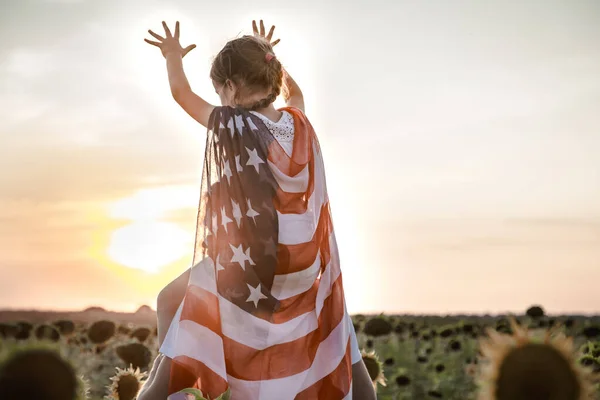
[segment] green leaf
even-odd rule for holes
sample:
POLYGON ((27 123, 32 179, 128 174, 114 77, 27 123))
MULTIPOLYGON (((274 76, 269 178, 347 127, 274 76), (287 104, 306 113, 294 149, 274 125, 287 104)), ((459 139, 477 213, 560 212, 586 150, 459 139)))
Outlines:
MULTIPOLYGON (((192 388, 187 388, 180 391, 180 393, 182 393, 193 394, 196 398, 196 400, 211 400, 210 397, 204 397, 204 395, 202 391, 198 389, 192 388)), ((226 392, 223 393, 218 397, 213 400, 230 400, 231 395, 230 388, 228 388, 226 392)))

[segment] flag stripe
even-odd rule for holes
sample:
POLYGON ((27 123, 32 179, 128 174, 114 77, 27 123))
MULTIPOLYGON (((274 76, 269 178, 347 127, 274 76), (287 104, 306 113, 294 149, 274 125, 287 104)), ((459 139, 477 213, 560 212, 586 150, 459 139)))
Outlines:
POLYGON ((229 385, 225 379, 217 374, 205 364, 198 360, 184 355, 180 355, 172 359, 169 384, 169 393, 174 393, 186 388, 200 388, 204 394, 209 396, 212 400, 226 391, 229 385))
POLYGON ((225 356, 227 372, 236 378, 248 380, 273 379, 298 373, 310 366, 321 342, 330 335, 335 326, 344 321, 345 309, 341 275, 334 284, 332 293, 326 300, 318 319, 317 327, 304 336, 291 341, 265 346, 265 343, 271 340, 271 330, 275 336, 282 329, 273 323, 266 336, 262 337, 263 343, 260 349, 253 348, 245 341, 246 336, 256 343, 257 339, 256 333, 253 329, 240 324, 230 331, 237 333, 234 339, 222 334, 222 342, 220 336, 203 326, 204 321, 203 314, 195 314, 186 316, 182 314, 177 342, 173 350, 173 354, 177 355, 186 353, 212 365, 218 365, 219 356, 225 356), (221 354, 205 353, 201 348, 216 346, 224 348, 221 354), (198 349, 195 353, 187 348, 198 349))
POLYGON ((305 193, 308 188, 308 186, 310 179, 309 169, 307 164, 297 175, 291 177, 286 175, 279 169, 277 165, 268 160, 268 163, 275 178, 280 187, 284 192, 291 193, 305 193))
POLYGON ((346 352, 343 358, 335 370, 312 385, 305 389, 296 396, 294 400, 311 400, 318 399, 339 400, 343 400, 351 388, 351 383, 347 378, 352 372, 350 339, 346 347, 346 352))
MULTIPOLYGON (((229 375, 228 380, 232 390, 232 398, 236 399, 289 400, 295 399, 297 393, 308 388, 335 370, 345 356, 347 347, 339 344, 348 343, 350 331, 346 322, 342 321, 320 345, 313 362, 309 368, 297 374, 283 378, 257 381, 241 380, 229 375)), ((329 400, 323 397, 318 400, 329 400)), ((346 379, 350 381, 350 376, 346 379)))
MULTIPOLYGON (((271 321, 250 314, 217 293, 210 285, 211 279, 214 280, 214 268, 211 260, 207 258, 192 269, 189 285, 196 287, 192 293, 206 292, 200 296, 208 296, 212 295, 219 299, 222 334, 242 343, 260 350, 274 345, 298 339, 316 329, 321 309, 326 299, 332 292, 334 286, 329 282, 335 282, 340 279, 339 285, 342 286, 341 280, 342 276, 339 268, 333 269, 332 265, 327 266, 318 281, 315 282, 309 291, 289 299, 283 300, 281 309, 274 314, 275 318, 271 321)), ((212 324, 212 318, 197 314, 190 310, 190 315, 181 316, 181 319, 194 320, 203 325, 204 318, 208 318, 208 324, 212 324)))
POLYGON ((308 128, 312 130, 309 122, 303 118, 300 118, 295 110, 287 109, 293 115, 295 128, 293 143, 292 156, 290 158, 283 148, 276 139, 268 146, 268 161, 276 165, 281 172, 290 177, 296 176, 308 164, 314 159, 314 153, 312 144, 314 132, 309 132, 308 128))
POLYGON ((271 292, 277 299, 282 300, 304 293, 310 289, 314 284, 320 272, 322 259, 320 251, 318 251, 313 264, 307 269, 296 272, 283 275, 275 275, 274 278, 271 292))
POLYGON ((262 350, 256 350, 226 337, 222 338, 224 344, 227 370, 229 374, 239 379, 249 380, 274 379, 288 376, 299 373, 311 366, 319 346, 323 340, 327 338, 338 324, 345 321, 344 300, 341 279, 334 284, 334 289, 331 296, 326 299, 324 307, 318 319, 318 328, 302 338, 293 341, 272 346, 262 350))
POLYGON ((308 268, 312 265, 321 245, 326 242, 331 232, 330 230, 331 226, 329 208, 328 202, 322 206, 319 214, 319 218, 315 232, 312 239, 308 242, 292 245, 278 244, 278 260, 275 275, 287 274, 297 272, 308 268))
POLYGON ((227 374, 225 367, 224 358, 223 341, 222 337, 213 332, 204 326, 192 320, 180 320, 179 324, 177 340, 172 346, 168 355, 171 359, 176 359, 181 356, 186 356, 193 359, 198 360, 208 367, 217 375, 224 380, 227 374))

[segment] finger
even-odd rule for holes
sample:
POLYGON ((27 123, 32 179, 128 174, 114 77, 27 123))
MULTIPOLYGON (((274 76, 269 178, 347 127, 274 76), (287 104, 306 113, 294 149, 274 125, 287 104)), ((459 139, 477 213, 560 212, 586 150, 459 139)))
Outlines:
POLYGON ((267 38, 268 41, 270 41, 272 37, 274 32, 275 26, 273 25, 270 30, 266 38, 267 38))
POLYGON ((164 22, 166 21, 162 21, 162 24, 166 34, 167 39, 168 38, 172 37, 171 31, 169 29, 166 23, 164 22))
POLYGON ((177 39, 179 39, 180 35, 180 28, 179 21, 176 22, 174 38, 177 39))
POLYGON ((254 19, 252 22, 253 32, 253 33, 256 37, 259 34, 256 22, 254 19))
POLYGON ((260 21, 260 35, 264 37, 265 35, 265 29, 264 24, 262 18, 260 21))
POLYGON ((166 39, 161 36, 157 34, 150 30, 147 31, 155 38, 161 41, 163 41, 166 39))
POLYGON ((273 41, 271 44, 272 47, 279 43, 281 39, 276 39, 278 40, 273 41))
POLYGON ((183 54, 182 57, 183 57, 190 51, 196 47, 196 46, 197 45, 193 44, 188 46, 183 50, 183 54))
POLYGON ((144 41, 152 45, 156 46, 160 48, 161 44, 161 43, 153 41, 146 39, 144 39, 144 41))

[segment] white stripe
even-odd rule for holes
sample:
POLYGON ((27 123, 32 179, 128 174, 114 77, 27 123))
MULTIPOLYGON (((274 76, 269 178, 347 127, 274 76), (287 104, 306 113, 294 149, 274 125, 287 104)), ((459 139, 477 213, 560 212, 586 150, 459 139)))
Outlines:
POLYGON ((301 193, 306 191, 308 187, 309 177, 309 166, 308 164, 298 173, 294 176, 290 176, 286 174, 279 169, 276 164, 268 160, 268 163, 277 182, 282 190, 289 193, 301 193))
POLYGON ((222 331, 224 335, 238 342, 258 350, 262 350, 273 345, 286 343, 303 337, 318 328, 318 318, 323 307, 324 301, 331 292, 330 282, 334 282, 340 272, 339 268, 332 269, 338 272, 331 275, 332 265, 328 264, 321 278, 316 298, 316 311, 312 310, 288 321, 280 324, 273 324, 263 319, 253 316, 217 293, 214 287, 214 269, 211 258, 205 258, 192 269, 189 283, 202 288, 218 297, 220 311, 222 331))
POLYGON ((166 338, 161 347, 160 352, 173 359, 179 356, 186 356, 200 361, 213 371, 224 379, 227 379, 223 346, 223 342, 220 336, 219 336, 209 329, 193 321, 187 320, 180 321, 179 318, 173 320, 178 322, 178 326, 173 329, 169 328, 170 337, 166 338))
POLYGON ((354 364, 362 360, 362 356, 358 345, 356 333, 353 325, 352 320, 346 309, 345 313, 345 317, 348 322, 350 331, 351 341, 350 345, 351 347, 351 352, 352 356, 351 363, 354 364))
POLYGON ((316 210, 310 207, 310 202, 306 212, 302 214, 282 214, 277 209, 278 223, 279 221, 278 239, 279 243, 286 245, 294 245, 309 242, 313 239, 318 225, 318 221, 320 214, 321 207, 319 206, 316 210))
MULTIPOLYGON (((324 170, 321 158, 315 152, 314 181, 313 192, 309 199, 306 212, 301 214, 277 212, 279 224, 279 243, 287 245, 291 245, 309 242, 313 239, 318 223, 322 206, 327 200, 325 181, 324 170)), ((283 182, 279 182, 280 186, 284 188, 283 182)), ((278 171, 275 166, 274 175, 278 171)), ((285 179, 294 179, 285 176, 285 179)))
POLYGON ((293 400, 297 394, 331 373, 340 363, 345 355, 346 345, 340 345, 343 343, 347 344, 350 332, 346 321, 342 320, 325 340, 319 345, 312 365, 306 370, 302 372, 288 377, 276 379, 257 381, 249 381, 238 379, 228 375, 228 381, 230 385, 232 398, 237 399, 247 399, 254 398, 264 400, 293 400))
POLYGON ((317 315, 320 315, 325 299, 331 294, 332 286, 341 273, 336 242, 331 234, 329 238, 330 246, 330 259, 326 269, 321 274, 319 286, 316 298, 316 305, 317 315))
POLYGON ((275 275, 271 291, 271 294, 277 299, 281 300, 289 298, 305 292, 312 287, 319 274, 321 265, 321 252, 319 250, 313 263, 309 268, 297 272, 281 275, 275 275))

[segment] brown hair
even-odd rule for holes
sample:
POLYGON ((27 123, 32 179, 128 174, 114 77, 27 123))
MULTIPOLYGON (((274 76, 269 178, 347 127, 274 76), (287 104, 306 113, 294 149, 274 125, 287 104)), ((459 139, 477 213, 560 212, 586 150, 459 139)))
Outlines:
POLYGON ((229 41, 217 55, 213 61, 210 73, 210 78, 221 86, 228 79, 235 83, 238 89, 234 97, 234 101, 237 105, 241 99, 258 91, 270 90, 267 97, 252 104, 239 105, 251 110, 265 108, 275 101, 283 89, 285 93, 286 88, 282 88, 283 84, 283 66, 276 57, 267 62, 266 55, 273 52, 272 46, 264 39, 249 35, 245 35, 239 38, 229 41))

